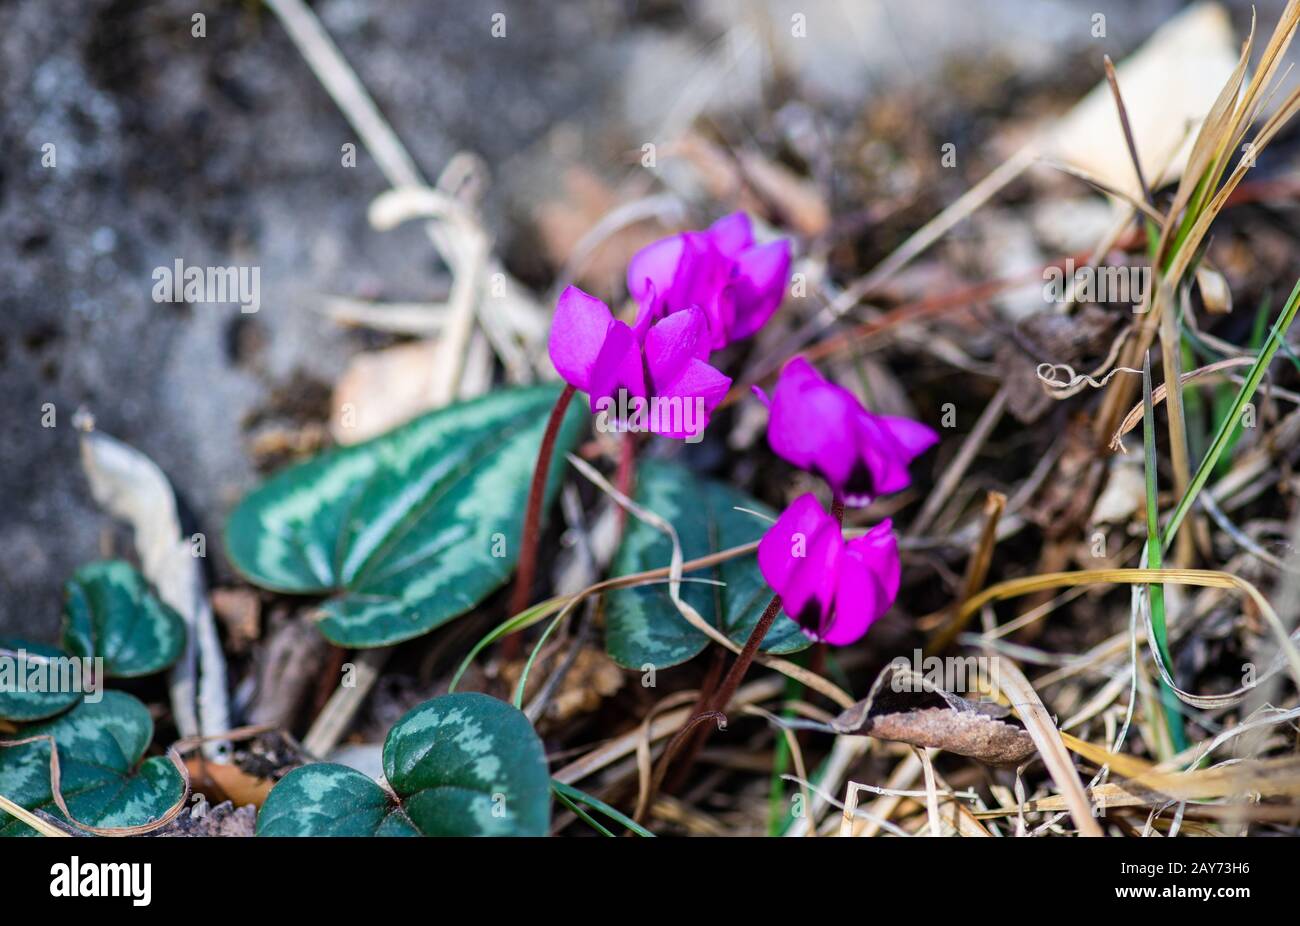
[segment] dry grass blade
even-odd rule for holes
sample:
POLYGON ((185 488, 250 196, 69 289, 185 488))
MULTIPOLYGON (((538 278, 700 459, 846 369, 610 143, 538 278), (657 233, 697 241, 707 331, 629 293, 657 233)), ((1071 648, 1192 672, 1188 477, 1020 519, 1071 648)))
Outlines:
MULTIPOLYGON (((1113 783, 1096 790, 1107 795, 1106 806, 1120 806, 1119 798, 1126 798, 1130 805, 1150 804, 1174 800, 1195 801, 1249 796, 1255 794, 1265 797, 1294 797, 1300 795, 1300 759, 1294 756, 1263 760, 1248 760, 1188 771, 1169 772, 1133 757, 1109 751, 1092 743, 1062 733, 1066 746, 1098 767, 1105 766, 1126 779, 1124 783, 1113 783)), ((1062 798, 1051 797, 1033 802, 1024 809, 1035 811, 1053 811, 1065 809, 1062 798)), ((988 815, 995 815, 1015 809, 1003 808, 988 815)), ((1286 808, 1291 815, 1296 814, 1294 808, 1286 808)))
MULTIPOLYGON (((555 772, 553 777, 562 783, 572 784, 635 752, 643 737, 639 727, 609 740, 555 772)), ((732 701, 732 705, 743 705, 765 701, 779 696, 784 686, 784 680, 771 675, 741 687, 732 701)), ((664 713, 653 720, 645 737, 652 742, 676 733, 692 713, 689 706, 664 713)))
POLYGON ((643 820, 650 804, 652 778, 653 774, 652 731, 655 718, 665 711, 693 703, 700 694, 695 690, 688 690, 671 695, 659 702, 647 713, 639 727, 639 735, 635 747, 638 771, 638 798, 632 818, 636 821, 643 820))
MULTIPOLYGON (((1191 477, 1181 380, 1181 342, 1170 297, 1167 291, 1162 301, 1167 306, 1159 315, 1162 364, 1167 403, 1167 420, 1170 443, 1169 452, 1173 468, 1175 489, 1180 497, 1187 492, 1191 477)), ((1189 565, 1192 558, 1191 534, 1185 533, 1179 536, 1177 560, 1180 565, 1189 565)), ((1143 383, 1149 395, 1150 378, 1149 369, 1143 383)), ((1165 289, 1167 283, 1162 281, 1161 288, 1165 289)))
POLYGON ((1076 771, 1062 742, 1062 736, 1035 690, 1020 670, 1012 661, 998 658, 997 683, 1024 723, 1062 796, 1078 831, 1083 836, 1096 837, 1104 835, 1092 813, 1092 809, 1076 771))
MULTIPOLYGON (((1106 54, 1103 58, 1106 77, 1113 95, 1124 135, 1125 141, 1143 197, 1142 202, 1148 205, 1153 201, 1150 188, 1143 172, 1127 109, 1124 104, 1115 68, 1110 56, 1106 54)), ((1157 221, 1161 221, 1163 217, 1156 215, 1157 221)))
POLYGON ((41 835, 49 837, 67 837, 72 835, 39 816, 31 812, 0 794, 0 809, 18 819, 41 835))
MULTIPOLYGON (((1172 293, 1180 286, 1211 225, 1256 159, 1300 107, 1300 89, 1296 89, 1261 127, 1225 180, 1224 171, 1259 112, 1277 73, 1283 55, 1300 23, 1300 0, 1289 0, 1262 56, 1260 65, 1239 101, 1238 94, 1252 46, 1254 29, 1243 50, 1241 59, 1202 126, 1178 190, 1153 253, 1157 281, 1153 300, 1148 300, 1137 338, 1131 342, 1122 362, 1131 368, 1149 350, 1164 313, 1172 313, 1172 293)), ((1113 431, 1123 408, 1129 404, 1133 383, 1123 379, 1109 390, 1094 424, 1097 440, 1102 440, 1113 431)), ((1172 376, 1173 365, 1166 355, 1166 378, 1172 376)))
MULTIPOLYGON (((1180 374, 1180 382, 1184 384, 1191 381, 1237 367, 1250 366, 1254 363, 1254 357, 1235 357, 1212 363, 1180 374)), ((1126 454, 1127 450, 1123 442, 1123 436, 1133 430, 1143 418, 1143 402, 1138 402, 1130 410, 1113 436, 1109 445, 1111 449, 1126 454)), ((1165 400, 1167 392, 1167 383, 1162 383, 1153 389, 1151 399, 1153 405, 1158 405, 1165 400)))
MULTIPOLYGON (((777 729, 784 738, 793 763, 800 787, 804 808, 812 808, 812 797, 807 780, 807 773, 802 749, 794 731, 782 724, 781 718, 770 712, 754 705, 747 705, 743 712, 762 717, 777 729)), ((809 828, 807 835, 812 836, 816 835, 816 828, 809 828)))
POLYGON ((926 796, 926 804, 928 824, 928 836, 939 837, 944 835, 939 809, 937 788, 934 769, 928 750, 912 747, 922 765, 924 776, 926 796))
MULTIPOLYGON (((1190 569, 1127 569, 1084 570, 1073 572, 1047 573, 998 583, 963 603, 960 614, 972 613, 990 602, 1056 588, 1083 585, 1118 583, 1134 585, 1147 585, 1155 583, 1174 583, 1201 587, 1239 590, 1249 597, 1275 636, 1283 660, 1300 688, 1300 652, 1270 603, 1253 584, 1235 575, 1223 571, 1190 569)), ((1194 704, 1211 700, 1218 706, 1234 703, 1240 692, 1214 699, 1200 699, 1176 687, 1170 677, 1148 629, 1148 644, 1166 682, 1182 700, 1194 704)))

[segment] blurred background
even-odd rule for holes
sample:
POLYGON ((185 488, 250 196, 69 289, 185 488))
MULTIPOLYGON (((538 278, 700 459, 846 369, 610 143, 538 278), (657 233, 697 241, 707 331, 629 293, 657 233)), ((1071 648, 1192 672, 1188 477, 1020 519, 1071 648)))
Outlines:
MULTIPOLYGON (((428 361, 411 335, 340 322, 337 312, 367 304, 435 303, 448 297, 449 272, 416 223, 381 233, 368 223, 367 208, 389 184, 270 10, 253 0, 0 0, 0 590, 0 631, 46 639, 56 634, 62 584, 77 566, 115 549, 112 525, 90 496, 78 457, 74 411, 89 409, 100 428, 145 451, 171 478, 191 529, 207 533, 213 584, 230 578, 218 539, 226 513, 261 474, 338 438, 330 426, 344 388, 394 397, 402 390, 383 385, 428 361), (153 302, 153 270, 179 259, 193 266, 260 266, 261 311, 244 315, 237 306, 153 302), (46 144, 56 145, 56 165, 41 164, 46 144), (205 35, 193 35, 194 13, 205 15, 205 35), (47 404, 55 409, 56 427, 41 426, 47 404), (347 144, 357 145, 354 168, 343 164, 347 144)), ((1185 6, 1175 0, 893 0, 735 2, 318 0, 310 5, 429 180, 466 154, 482 189, 477 206, 504 268, 543 304, 566 267, 591 291, 619 299, 623 262, 631 250, 675 224, 706 221, 761 192, 770 221, 822 246, 832 275, 857 275, 1013 153, 1034 126, 1066 110, 1102 78, 1102 54, 1121 59, 1185 6), (664 194, 595 253, 579 253, 585 236, 620 205, 664 194), (642 166, 646 143, 655 144, 661 171, 642 166), (955 144, 956 169, 942 169, 938 151, 955 144), (492 34, 496 12, 504 14, 504 35, 492 34)), ((1092 239, 1107 215, 1104 201, 1070 178, 1019 180, 989 213, 953 232, 948 264, 909 284, 922 293, 939 275, 974 280, 1032 267, 1075 242, 1052 239, 1064 227, 1092 239), (1057 192, 1050 232, 1035 231, 1044 190, 1057 192)), ((1237 44, 1250 26, 1250 5, 1226 3, 1237 44)), ((1290 142, 1272 148, 1262 176, 1293 155, 1290 142)), ((1265 36, 1283 3, 1257 3, 1265 36)), ((1285 229, 1275 255, 1256 258, 1288 263, 1285 229)))

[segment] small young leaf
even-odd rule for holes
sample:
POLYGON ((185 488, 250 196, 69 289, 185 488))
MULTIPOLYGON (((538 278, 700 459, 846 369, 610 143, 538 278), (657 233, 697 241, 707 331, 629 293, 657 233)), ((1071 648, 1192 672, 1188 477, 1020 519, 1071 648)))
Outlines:
POLYGON ((550 780, 543 746, 523 712, 504 702, 479 693, 456 693, 435 698, 411 710, 388 732, 383 751, 384 774, 394 792, 393 796, 361 773, 336 765, 311 765, 288 774, 272 791, 259 816, 257 834, 267 836, 408 835, 444 836, 509 835, 546 835, 550 817, 550 780))
MULTIPOLYGON (((770 523, 737 507, 775 517, 764 505, 726 485, 701 478, 679 465, 647 460, 638 467, 636 501, 673 524, 687 561, 760 539, 770 523)), ((613 660, 635 670, 649 663, 661 669, 690 660, 704 649, 709 638, 686 622, 672 601, 666 584, 651 584, 606 593, 606 648, 613 660)), ((681 597, 736 642, 743 646, 773 595, 758 569, 754 553, 684 576, 724 582, 724 586, 685 581, 681 587, 681 597)), ((672 551, 671 540, 662 532, 629 516, 626 532, 612 567, 612 575, 625 575, 668 566, 672 551)), ((804 649, 811 642, 792 620, 777 620, 761 646, 764 652, 784 654, 804 649)))
MULTIPOLYGON (((140 761, 153 736, 153 722, 145 705, 131 695, 116 691, 106 691, 99 702, 84 702, 54 720, 24 728, 10 740, 50 735, 57 745, 61 775, 60 791, 76 821, 98 827, 139 827, 162 817, 183 797, 185 784, 179 772, 165 756, 140 761)), ((0 793, 29 810, 39 809, 62 819, 53 796, 50 768, 50 743, 46 739, 15 746, 0 746, 0 793)), ((0 836, 35 835, 32 829, 0 810, 0 836)))
POLYGON ((57 691, 31 691, 32 687, 49 688, 50 674, 45 666, 38 663, 41 657, 67 659, 69 654, 55 647, 12 638, 2 638, 0 642, 0 707, 0 719, 24 722, 46 719, 67 710, 79 700, 90 680, 82 680, 81 685, 56 685, 57 691), (31 685, 34 675, 41 679, 36 685, 31 685))
MULTIPOLYGON (((279 473, 245 498, 226 524, 226 545, 234 566, 257 585, 287 593, 328 595, 318 626, 331 641, 346 647, 377 647, 413 638, 470 610, 509 578, 516 562, 524 509, 542 433, 559 390, 554 386, 497 391, 485 397, 434 411, 371 441, 332 450, 279 473)), ((585 413, 574 403, 560 430, 546 498, 557 491, 565 453, 575 444, 585 413)))
POLYGON ((181 616, 152 592, 143 576, 125 561, 101 561, 82 566, 65 585, 63 644, 74 655, 85 657, 103 657, 105 674, 115 677, 138 677, 161 671, 175 663, 184 648, 186 628, 181 616))

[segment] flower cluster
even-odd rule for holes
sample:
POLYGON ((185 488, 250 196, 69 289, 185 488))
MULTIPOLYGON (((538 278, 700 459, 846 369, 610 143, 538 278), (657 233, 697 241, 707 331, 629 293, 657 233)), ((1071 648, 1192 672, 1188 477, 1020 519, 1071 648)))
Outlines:
MULTIPOLYGON (((748 216, 736 212, 702 231, 689 231, 660 240, 638 252, 628 266, 627 286, 639 309, 632 324, 616 319, 606 304, 571 285, 559 298, 549 342, 550 357, 565 382, 589 395, 593 414, 638 419, 643 429, 676 439, 698 440, 711 415, 731 387, 731 379, 709 363, 711 352, 756 333, 781 304, 790 269, 790 246, 786 239, 757 245, 748 216)), ((891 521, 882 521, 861 537, 845 541, 840 518, 827 513, 810 492, 792 503, 763 537, 758 550, 758 566, 787 613, 811 638, 839 645, 855 642, 891 606, 898 591, 900 567, 891 521)), ((938 441, 936 433, 918 421, 870 413, 850 392, 822 377, 806 359, 798 356, 785 365, 770 398, 755 386, 755 393, 769 409, 768 442, 778 456, 825 479, 836 501, 858 508, 910 484, 909 463, 938 441)))
POLYGON ((611 413, 623 423, 667 437, 692 441, 700 438, 712 412, 726 395, 732 381, 707 362, 711 352, 755 333, 780 305, 789 271, 789 242, 783 239, 764 245, 755 244, 749 218, 742 212, 721 219, 704 232, 690 231, 660 240, 634 255, 628 269, 628 289, 639 306, 633 325, 614 318, 607 305, 572 285, 559 298, 549 341, 550 358, 565 382, 589 395, 592 412, 608 417, 611 413))

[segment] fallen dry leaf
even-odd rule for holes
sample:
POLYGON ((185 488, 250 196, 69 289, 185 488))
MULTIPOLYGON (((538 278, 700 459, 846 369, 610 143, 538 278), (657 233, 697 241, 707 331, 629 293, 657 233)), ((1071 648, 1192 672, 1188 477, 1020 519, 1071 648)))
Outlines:
POLYGON ((1009 709, 993 702, 969 700, 941 689, 912 670, 889 665, 878 677, 867 697, 839 715, 829 724, 837 733, 862 735, 929 748, 936 748, 973 758, 990 765, 1018 765, 1033 754, 1035 747, 1030 734, 1010 717, 1009 709))
MULTIPOLYGON (((1193 5, 1161 27, 1139 50, 1118 66, 1117 77, 1141 163, 1150 183, 1156 172, 1169 163, 1166 180, 1180 177, 1198 127, 1237 65, 1239 48, 1226 10, 1216 2, 1193 5)), ((1050 148, 1052 155, 1138 200, 1144 195, 1136 177, 1108 83, 1104 79, 1051 131, 1050 148)))
POLYGON ((248 773, 233 764, 220 764, 207 761, 197 755, 184 760, 190 773, 193 792, 202 794, 211 801, 219 802, 229 800, 240 806, 251 804, 260 807, 274 784, 272 780, 248 773))

